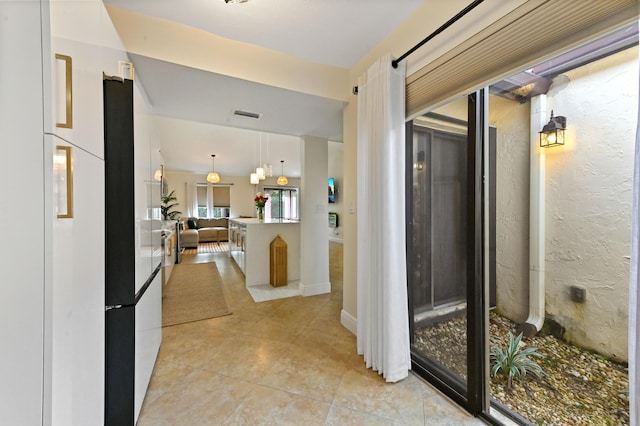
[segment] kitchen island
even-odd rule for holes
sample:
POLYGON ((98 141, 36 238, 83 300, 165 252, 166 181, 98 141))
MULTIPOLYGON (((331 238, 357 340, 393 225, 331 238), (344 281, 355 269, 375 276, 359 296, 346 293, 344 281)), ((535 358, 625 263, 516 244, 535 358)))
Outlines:
MULTIPOLYGON (((256 218, 229 219, 229 254, 240 268, 245 276, 245 284, 247 288, 260 286, 261 289, 270 290, 270 242, 279 235, 287 244, 287 260, 288 290, 299 289, 300 273, 300 221, 277 219, 265 219, 261 221, 256 218)), ((277 292, 278 288, 273 287, 271 292, 277 292)))

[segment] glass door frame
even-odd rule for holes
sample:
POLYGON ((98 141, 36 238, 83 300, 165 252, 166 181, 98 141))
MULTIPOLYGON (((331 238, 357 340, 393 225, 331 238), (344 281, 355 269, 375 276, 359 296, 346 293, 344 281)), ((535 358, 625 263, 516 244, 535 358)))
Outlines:
MULTIPOLYGON (((429 363, 412 351, 412 369, 461 406, 475 416, 488 416, 489 408, 488 311, 488 292, 485 288, 485 247, 484 213, 485 187, 484 177, 485 163, 485 142, 488 138, 487 112, 488 108, 488 89, 484 88, 468 95, 467 121, 467 208, 465 214, 467 237, 467 328, 467 368, 468 374, 466 395, 462 392, 453 375, 444 368, 433 363, 429 363)), ((406 172, 405 176, 406 190, 406 228, 407 242, 412 240, 408 237, 412 234, 413 222, 412 190, 413 186, 413 120, 406 122, 406 172)), ((407 265, 410 333, 412 342, 414 334, 414 311, 412 290, 414 265, 413 247, 407 243, 407 265)), ((492 424, 494 419, 487 418, 492 424)))

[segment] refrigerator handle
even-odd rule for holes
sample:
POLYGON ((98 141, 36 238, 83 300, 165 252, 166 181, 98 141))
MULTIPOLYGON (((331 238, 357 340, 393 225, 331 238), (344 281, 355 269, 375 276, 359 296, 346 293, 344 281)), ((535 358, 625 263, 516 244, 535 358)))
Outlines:
POLYGON ((114 309, 119 309, 123 307, 123 305, 108 305, 106 306, 105 307, 105 312, 114 309))

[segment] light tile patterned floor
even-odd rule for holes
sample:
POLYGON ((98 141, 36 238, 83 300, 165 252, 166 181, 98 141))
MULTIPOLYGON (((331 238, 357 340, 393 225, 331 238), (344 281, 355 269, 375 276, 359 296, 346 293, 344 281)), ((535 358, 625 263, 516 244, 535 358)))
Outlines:
POLYGON ((216 262, 223 279, 223 291, 233 315, 164 328, 161 350, 139 420, 138 425, 331 425, 450 425, 483 424, 479 420, 473 419, 415 375, 395 384, 387 384, 376 372, 366 369, 362 358, 356 354, 355 337, 341 325, 339 320, 342 306, 341 244, 331 243, 331 294, 309 297, 295 297, 255 303, 245 288, 242 274, 226 254, 204 254, 184 256, 183 262, 216 262))

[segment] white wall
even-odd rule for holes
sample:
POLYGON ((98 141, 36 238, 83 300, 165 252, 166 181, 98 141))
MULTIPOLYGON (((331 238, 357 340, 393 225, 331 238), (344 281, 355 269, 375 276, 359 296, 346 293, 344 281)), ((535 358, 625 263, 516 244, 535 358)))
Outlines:
MULTIPOLYGON (((258 185, 252 185, 249 181, 249 176, 226 176, 222 175, 220 184, 226 183, 230 184, 230 217, 238 217, 242 216, 251 217, 256 217, 256 208, 253 200, 256 192, 261 191, 265 185, 274 186, 278 186, 276 182, 277 176, 267 178, 258 185)), ((165 174, 169 187, 169 191, 175 190, 178 206, 175 208, 183 213, 179 217, 188 217, 188 211, 186 193, 186 188, 197 183, 206 183, 206 174, 202 174, 186 172, 177 172, 166 169, 165 174)), ((289 184, 285 187, 300 187, 300 178, 289 178, 289 184)), ((274 168, 274 176, 277 172, 274 168)))
POLYGON ((528 315, 529 245, 529 134, 529 124, 530 102, 522 104, 492 95, 489 104, 489 124, 497 128, 496 155, 496 249, 497 308, 501 313, 518 323, 524 322, 528 315))
POLYGON ((328 231, 329 239, 334 241, 341 242, 343 239, 343 230, 344 228, 341 221, 343 220, 343 207, 344 203, 343 191, 342 187, 344 183, 343 176, 343 143, 328 141, 328 177, 334 177, 335 181, 335 203, 328 204, 328 208, 329 212, 334 212, 338 214, 338 220, 339 226, 335 228, 328 227, 328 231))
POLYGON ((558 115, 566 115, 568 121, 567 146, 547 150, 547 218, 546 245, 547 314, 566 328, 566 337, 598 352, 622 359, 627 357, 628 299, 630 239, 634 147, 638 101, 638 49, 634 48, 567 73, 568 79, 557 78, 548 94, 548 107, 558 115), (582 305, 569 300, 569 288, 573 284, 587 289, 587 301, 582 305))
MULTIPOLYGON (((628 293, 631 211, 634 144, 638 99, 638 51, 637 47, 572 71, 556 78, 547 95, 547 109, 567 117, 566 146, 545 149, 546 161, 546 315, 566 329, 564 337, 578 345, 621 360, 627 360, 628 293), (586 303, 573 302, 569 297, 570 285, 587 289, 586 303)), ((492 96, 490 104, 490 123, 498 128, 497 175, 497 265, 498 310, 516 322, 525 321, 528 312, 529 138, 529 103, 522 105, 492 96)))

